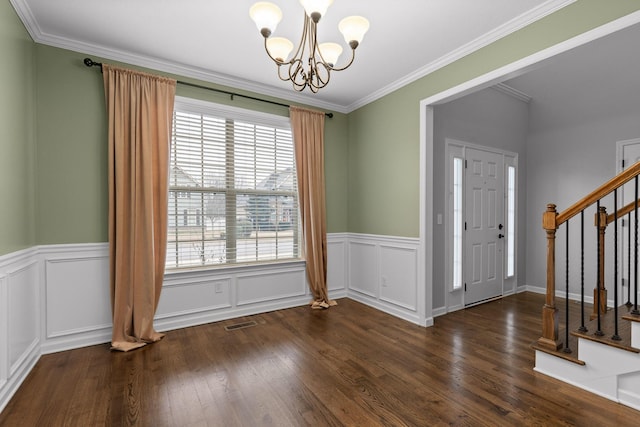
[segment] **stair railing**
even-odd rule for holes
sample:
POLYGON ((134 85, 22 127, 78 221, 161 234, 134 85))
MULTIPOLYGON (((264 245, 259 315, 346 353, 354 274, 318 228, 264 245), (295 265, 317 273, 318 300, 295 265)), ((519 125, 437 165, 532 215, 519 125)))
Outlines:
MULTIPOLYGON (((569 253, 569 220, 580 213, 581 219, 581 288, 582 324, 580 329, 587 330, 584 326, 584 211, 591 206, 596 205, 595 223, 597 232, 598 261, 597 266, 597 282, 594 291, 594 318, 598 319, 597 335, 602 333, 600 329, 600 317, 607 309, 607 294, 604 282, 604 238, 607 225, 627 215, 630 221, 632 211, 635 212, 635 246, 633 263, 635 282, 635 290, 634 294, 635 304, 633 312, 638 313, 638 305, 637 301, 638 289, 638 178, 640 174, 640 162, 638 162, 599 187, 591 193, 560 213, 557 212, 555 204, 548 204, 541 222, 547 237, 547 260, 545 304, 542 309, 542 335, 537 342, 539 346, 555 351, 563 348, 563 342, 558 336, 559 326, 558 309, 556 305, 556 232, 561 225, 566 225, 567 247, 566 262, 566 333, 564 351, 571 352, 567 345, 569 332, 569 253), (635 178, 635 201, 628 205, 607 215, 606 208, 600 206, 600 200, 613 193, 614 204, 617 208, 618 189, 635 178)), ((614 305, 617 309, 618 264, 617 257, 618 228, 614 227, 615 254, 614 269, 614 288, 616 292, 614 305)), ((631 283, 629 283, 628 303, 631 299, 631 283)), ((631 246, 631 234, 629 230, 629 255, 631 246)), ((629 262, 629 276, 631 276, 631 262, 629 262)), ((616 340, 617 328, 613 338, 616 340)))

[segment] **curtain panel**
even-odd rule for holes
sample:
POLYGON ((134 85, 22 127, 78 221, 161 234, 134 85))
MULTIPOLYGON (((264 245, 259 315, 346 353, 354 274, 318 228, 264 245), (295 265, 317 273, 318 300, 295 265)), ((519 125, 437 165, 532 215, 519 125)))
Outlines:
POLYGON ((324 165, 324 127, 325 113, 292 106, 290 110, 290 116, 295 148, 296 165, 298 185, 298 191, 304 242, 303 246, 307 275, 313 298, 311 306, 316 309, 327 308, 337 303, 329 299, 327 285, 327 254, 324 165))
POLYGON ((163 281, 166 256, 169 157, 170 139, 176 84, 175 80, 103 64, 103 77, 108 119, 109 238, 111 301, 113 318, 112 349, 126 351, 160 340, 164 335, 154 330, 153 320, 160 296, 163 281))

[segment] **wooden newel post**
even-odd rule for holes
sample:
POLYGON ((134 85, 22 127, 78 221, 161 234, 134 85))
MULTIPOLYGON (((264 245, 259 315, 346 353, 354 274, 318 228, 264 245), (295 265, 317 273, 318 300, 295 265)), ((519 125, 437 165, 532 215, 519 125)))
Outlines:
POLYGON ((595 319, 598 314, 598 293, 600 293, 599 299, 600 303, 599 306, 601 315, 606 313, 607 309, 607 291, 605 285, 605 232, 607 225, 607 218, 606 207, 600 207, 599 212, 595 214, 594 225, 598 227, 599 251, 599 273, 594 291, 594 295, 593 312, 590 317, 591 320, 595 319))
POLYGON ((542 224, 547 234, 547 280, 545 304, 542 310, 542 335, 538 340, 539 345, 553 350, 557 350, 561 348, 563 343, 558 338, 558 311, 555 305, 555 236, 557 228, 557 216, 556 205, 548 203, 547 208, 543 215, 542 224))

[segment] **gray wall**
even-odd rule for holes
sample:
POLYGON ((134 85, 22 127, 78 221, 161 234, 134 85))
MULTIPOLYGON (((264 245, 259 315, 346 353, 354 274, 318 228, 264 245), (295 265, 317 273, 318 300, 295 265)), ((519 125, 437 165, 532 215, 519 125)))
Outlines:
MULTIPOLYGON (((636 50, 640 26, 636 25, 567 52, 539 69, 506 82, 531 96, 529 130, 526 147, 527 159, 527 245, 526 250, 527 268, 526 285, 542 288, 546 287, 546 238, 541 226, 541 217, 548 203, 557 204, 559 213, 582 198, 616 174, 616 141, 640 138, 640 57, 630 53, 636 50)), ((589 290, 595 286, 596 250, 594 223, 595 208, 585 212, 585 285, 589 290)), ((572 292, 579 291, 580 242, 572 239, 570 277, 572 292)), ((558 238, 556 280, 564 284, 564 228, 558 238)), ((580 221, 576 219, 570 223, 570 235, 578 237, 580 221)), ((613 230, 607 230, 607 247, 611 249, 613 230)), ((609 198, 601 202, 612 212, 613 200, 609 198)), ((608 257, 606 273, 612 273, 612 257, 608 257)))
MULTIPOLYGON (((640 107, 621 115, 612 117, 604 110, 598 119, 575 121, 548 127, 535 111, 544 106, 532 105, 531 124, 538 130, 529 134, 527 142, 527 196, 526 203, 529 208, 529 215, 527 219, 527 285, 544 288, 546 284, 546 236, 541 227, 541 219, 547 203, 555 203, 559 212, 581 199, 616 174, 616 142, 640 137, 640 107)), ((588 289, 593 289, 596 264, 594 219, 595 209, 591 208, 585 212, 585 233, 587 237, 585 252, 585 274, 588 289)), ((574 293, 579 290, 579 243, 572 240, 570 286, 574 293)), ((564 229, 559 230, 556 264, 559 264, 555 280, 564 282, 564 229)), ((577 236, 579 232, 579 219, 570 222, 570 233, 577 236)), ((613 202, 610 197, 601 202, 612 213, 613 202)), ((610 249, 612 233, 607 232, 607 245, 610 249)), ((611 256, 605 270, 611 272, 611 256)))
MULTIPOLYGON (((494 89, 488 88, 436 107, 434 113, 434 200, 433 307, 438 309, 446 305, 445 262, 444 244, 445 240, 445 225, 436 224, 437 214, 445 214, 445 140, 449 138, 474 144, 518 153, 518 197, 518 248, 517 285, 524 285, 526 263, 524 258, 526 237, 525 220, 526 216, 525 203, 526 166, 525 145, 527 133, 528 113, 528 104, 494 89)), ((449 306, 459 305, 462 301, 460 292, 450 293, 449 306)))

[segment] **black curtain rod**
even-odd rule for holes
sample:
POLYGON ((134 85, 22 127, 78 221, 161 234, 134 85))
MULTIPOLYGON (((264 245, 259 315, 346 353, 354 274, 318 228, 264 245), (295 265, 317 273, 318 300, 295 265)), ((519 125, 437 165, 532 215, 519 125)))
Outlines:
MULTIPOLYGON (((216 92, 226 94, 230 96, 232 100, 235 96, 276 105, 289 108, 290 105, 273 101, 263 99, 246 95, 241 94, 219 89, 209 87, 192 83, 180 81, 178 79, 177 83, 183 85, 197 88, 216 92)), ((99 62, 95 62, 89 58, 85 58, 84 63, 87 67, 91 67, 96 66, 102 68, 102 63, 99 62)), ((333 118, 333 113, 329 112, 324 114, 329 118, 333 118)))

